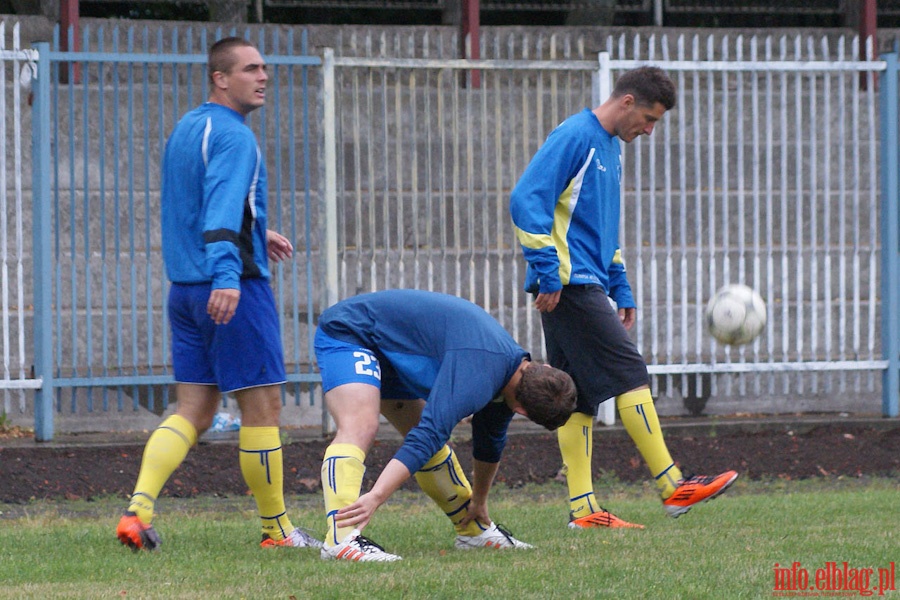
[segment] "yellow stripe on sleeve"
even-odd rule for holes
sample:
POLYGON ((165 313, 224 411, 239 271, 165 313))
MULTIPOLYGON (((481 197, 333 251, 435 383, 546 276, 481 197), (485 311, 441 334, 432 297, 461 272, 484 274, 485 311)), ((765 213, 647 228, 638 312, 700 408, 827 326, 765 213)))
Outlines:
POLYGON ((595 150, 592 148, 582 166, 560 195, 555 205, 551 234, 538 234, 525 231, 515 226, 515 232, 518 240, 523 247, 532 250, 540 250, 548 248, 555 248, 559 262, 559 278, 562 285, 569 284, 572 271, 572 260, 568 240, 568 235, 573 213, 578 203, 582 185, 587 169, 592 163, 595 150))
POLYGON ((559 197, 554 212, 554 220, 552 236, 560 264, 559 271, 559 277, 562 285, 567 285, 570 280, 572 269, 571 256, 567 238, 572 212, 577 199, 573 193, 576 180, 574 178, 559 197))
POLYGON ((535 234, 525 231, 518 227, 515 227, 515 231, 517 238, 521 245, 527 248, 536 250, 554 246, 554 243, 550 234, 535 234))

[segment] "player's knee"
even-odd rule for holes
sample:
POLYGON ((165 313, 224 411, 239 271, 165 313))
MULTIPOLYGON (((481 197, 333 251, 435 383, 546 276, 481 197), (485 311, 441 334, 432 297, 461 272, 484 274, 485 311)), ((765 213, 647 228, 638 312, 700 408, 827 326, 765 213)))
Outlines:
POLYGON ((379 426, 378 418, 373 419, 366 417, 349 417, 340 419, 335 418, 336 430, 334 441, 336 443, 347 443, 352 444, 362 449, 367 452, 374 442, 379 426))

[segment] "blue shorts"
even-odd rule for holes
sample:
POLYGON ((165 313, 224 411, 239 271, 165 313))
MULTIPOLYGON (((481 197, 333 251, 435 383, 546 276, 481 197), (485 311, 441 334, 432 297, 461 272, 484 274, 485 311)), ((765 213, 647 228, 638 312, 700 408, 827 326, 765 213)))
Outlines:
POLYGON ((408 400, 420 397, 403 384, 392 365, 384 359, 380 360, 371 350, 360 345, 335 339, 318 329, 315 336, 315 353, 322 380, 323 392, 325 393, 341 385, 352 383, 365 383, 380 389, 382 398, 394 400, 408 400))
POLYGON ((217 386, 221 392, 225 393, 247 388, 285 383, 286 379, 279 323, 273 292, 266 279, 246 279, 241 281, 241 295, 234 315, 227 325, 216 325, 206 311, 212 284, 171 284, 168 311, 172 334, 173 371, 176 382, 217 386))

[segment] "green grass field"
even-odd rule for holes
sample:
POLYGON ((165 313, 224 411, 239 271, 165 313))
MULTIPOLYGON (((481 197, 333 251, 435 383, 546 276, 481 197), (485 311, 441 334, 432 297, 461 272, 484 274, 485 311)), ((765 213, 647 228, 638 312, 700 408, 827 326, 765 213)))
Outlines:
MULTIPOLYGON (((160 552, 135 554, 119 545, 113 534, 123 500, 41 503, 24 506, 0 505, 0 599, 45 598, 535 598, 686 598, 769 598, 774 596, 776 562, 784 568, 799 562, 814 587, 816 571, 830 562, 874 570, 868 589, 879 586, 878 569, 884 577, 900 555, 900 530, 898 526, 900 483, 894 479, 826 479, 800 482, 737 482, 730 492, 675 521, 667 518, 648 486, 601 483, 597 489, 610 490, 606 506, 624 518, 647 525, 645 530, 570 530, 565 527, 564 487, 556 483, 514 490, 498 487, 492 496, 491 516, 537 548, 529 551, 455 551, 450 524, 421 493, 400 492, 380 510, 365 533, 405 560, 396 564, 326 563, 311 549, 259 549, 257 523, 250 498, 181 500, 163 499, 155 523, 164 540, 160 552)), ((323 519, 318 496, 290 497, 289 508, 295 524, 321 529, 323 519)), ((900 599, 897 582, 883 595, 900 599)))

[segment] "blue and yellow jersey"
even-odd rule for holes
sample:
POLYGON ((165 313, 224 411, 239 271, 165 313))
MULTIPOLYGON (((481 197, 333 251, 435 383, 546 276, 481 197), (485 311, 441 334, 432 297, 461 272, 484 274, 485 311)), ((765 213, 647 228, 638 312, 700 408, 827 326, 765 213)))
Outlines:
POLYGON ((240 114, 225 106, 208 102, 185 114, 178 123, 166 144, 162 178, 162 249, 168 278, 175 283, 212 283, 213 289, 223 288, 240 289, 241 278, 269 278, 266 238, 266 170, 256 138, 240 114))
POLYGON ((410 431, 395 457, 414 474, 449 440, 454 427, 464 418, 473 414, 473 456, 483 462, 498 462, 506 441, 506 431, 513 414, 505 402, 493 402, 524 360, 530 358, 501 325, 480 307, 456 296, 417 290, 389 290, 355 296, 327 308, 320 317, 318 326, 323 333, 334 339, 362 346, 373 352, 381 363, 387 362, 407 389, 426 401, 419 424, 410 431))
POLYGON ((619 139, 605 131, 592 111, 586 109, 562 122, 548 137, 533 158, 512 192, 510 210, 516 233, 527 262, 525 288, 528 292, 552 293, 567 285, 600 285, 621 309, 635 307, 618 243, 620 211, 621 153, 619 139))

